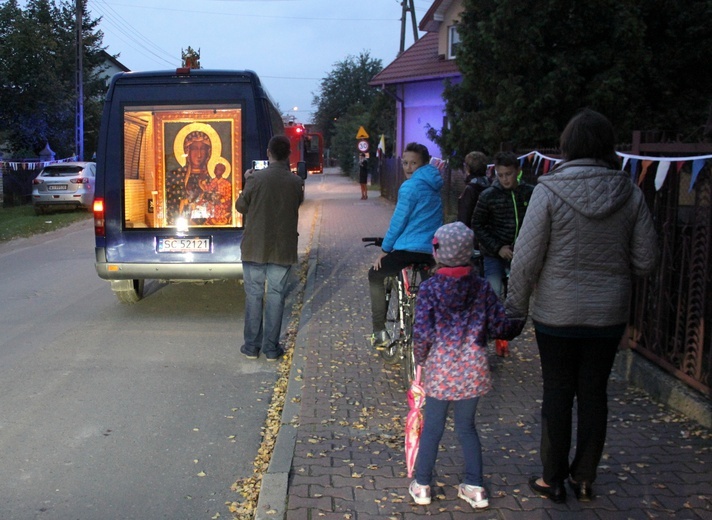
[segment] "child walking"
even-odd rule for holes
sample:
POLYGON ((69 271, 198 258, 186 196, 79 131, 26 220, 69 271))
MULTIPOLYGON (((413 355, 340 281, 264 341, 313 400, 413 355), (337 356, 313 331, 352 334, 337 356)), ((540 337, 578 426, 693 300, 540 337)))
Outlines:
POLYGON ((480 277, 470 262, 473 248, 473 231, 460 221, 440 227, 436 232, 433 241, 433 254, 437 264, 434 275, 420 285, 416 307, 413 335, 413 345, 416 364, 423 365, 425 398, 424 421, 415 468, 415 479, 410 483, 409 491, 416 504, 426 505, 431 503, 430 482, 446 420, 448 409, 451 403, 454 411, 455 429, 463 451, 465 466, 465 477, 458 489, 458 495, 476 509, 485 509, 489 504, 487 493, 484 488, 481 446, 475 423, 478 400, 492 388, 486 349, 488 337, 511 339, 521 333, 525 319, 508 319, 499 297, 487 281, 480 277))

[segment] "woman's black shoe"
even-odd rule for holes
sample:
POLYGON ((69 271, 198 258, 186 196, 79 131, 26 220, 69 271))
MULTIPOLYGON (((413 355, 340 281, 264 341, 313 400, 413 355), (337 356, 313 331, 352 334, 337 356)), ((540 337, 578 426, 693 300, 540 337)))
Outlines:
POLYGON ((553 484, 547 487, 536 484, 539 477, 534 476, 529 479, 528 483, 530 488, 536 493, 542 496, 542 497, 551 499, 554 503, 562 503, 566 501, 566 491, 564 486, 560 483, 553 484))
POLYGON ((591 484, 585 481, 581 482, 574 482, 570 478, 568 482, 570 487, 574 493, 578 501, 583 502, 587 502, 591 501, 593 497, 593 493, 591 484))

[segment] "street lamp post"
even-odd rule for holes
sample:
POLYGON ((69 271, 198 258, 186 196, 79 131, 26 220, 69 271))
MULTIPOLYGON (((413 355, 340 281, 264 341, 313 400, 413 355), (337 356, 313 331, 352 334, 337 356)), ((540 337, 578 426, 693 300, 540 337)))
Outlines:
POLYGON ((291 110, 287 110, 286 113, 286 122, 296 122, 297 117, 296 116, 296 112, 298 111, 298 107, 297 106, 293 106, 291 110), (290 111, 295 113, 294 115, 290 115, 290 111))
POLYGON ((84 107, 83 98, 83 36, 82 29, 83 7, 83 0, 76 0, 75 26, 76 56, 76 111, 75 134, 75 154, 78 161, 83 161, 84 155, 84 122, 83 111, 84 107))

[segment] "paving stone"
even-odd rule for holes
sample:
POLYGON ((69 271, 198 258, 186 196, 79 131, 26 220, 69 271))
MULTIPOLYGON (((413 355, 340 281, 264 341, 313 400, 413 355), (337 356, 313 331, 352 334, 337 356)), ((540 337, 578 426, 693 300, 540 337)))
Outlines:
POLYGON ((477 422, 482 443, 486 484, 492 496, 489 510, 475 513, 470 506, 457 497, 456 487, 463 472, 462 456, 450 417, 441 445, 433 486, 433 503, 426 507, 414 505, 409 495, 403 451, 403 427, 408 410, 406 396, 399 383, 398 367, 386 365, 367 343, 371 328, 367 270, 379 252, 374 248, 364 249, 359 238, 384 234, 394 205, 375 196, 367 205, 356 202, 358 187, 346 176, 324 175, 317 191, 308 183, 306 204, 319 205, 312 253, 315 264, 311 266, 312 286, 299 329, 296 357, 302 361, 297 437, 289 480, 286 520, 424 520, 505 519, 648 520, 652 518, 712 519, 712 450, 708 431, 653 402, 645 393, 630 387, 614 374, 609 385, 609 435, 595 486, 596 500, 580 505, 570 492, 567 504, 557 504, 533 495, 527 484, 529 476, 541 473, 539 449, 541 396, 542 392, 538 353, 531 326, 509 344, 513 356, 503 359, 489 355, 494 388, 479 404, 477 422))

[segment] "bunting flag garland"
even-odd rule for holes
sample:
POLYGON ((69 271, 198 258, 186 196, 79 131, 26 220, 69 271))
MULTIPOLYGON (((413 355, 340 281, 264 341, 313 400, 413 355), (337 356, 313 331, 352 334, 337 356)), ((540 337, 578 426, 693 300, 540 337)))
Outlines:
POLYGON ((23 170, 35 170, 52 164, 77 161, 77 156, 49 161, 0 161, 0 168, 4 169, 7 167, 14 171, 23 170))
POLYGON ((518 157, 521 168, 526 160, 532 164, 532 170, 535 175, 537 175, 541 166, 542 174, 546 174, 557 164, 563 160, 547 156, 537 151, 532 151, 524 155, 518 157))
POLYGON ((616 154, 623 158, 623 164, 622 168, 625 169, 628 162, 630 162, 630 169, 631 179, 639 185, 643 183, 645 177, 651 166, 657 163, 655 181, 655 188, 658 192, 662 187, 668 175, 670 165, 674 162, 676 166, 676 170, 678 174, 686 163, 692 163, 692 175, 689 188, 689 192, 693 190, 700 172, 708 161, 712 160, 712 155, 706 155, 686 157, 662 157, 640 156, 619 152, 616 154), (637 165, 642 163, 642 167, 639 177, 637 171, 639 166, 637 165))
POLYGON ((386 152, 385 135, 381 133, 379 143, 377 149, 377 153, 378 157, 384 157, 386 152))
POLYGON ((659 191, 664 183, 668 173, 671 162, 669 161, 661 161, 658 166, 655 179, 655 190, 659 191))
POLYGON ((704 159, 699 158, 692 161, 692 175, 690 183, 689 192, 693 190, 694 185, 700 172, 704 165, 705 161, 704 159))
POLYGON ((636 158, 632 158, 630 162, 631 163, 630 172, 631 179, 634 183, 636 178, 637 173, 637 169, 639 160, 636 158))
MULTIPOLYGON (((664 157, 642 156, 620 152, 616 152, 622 160, 622 169, 630 172, 631 180, 640 186, 650 171, 655 171, 655 188, 658 192, 663 186, 669 172, 670 166, 674 163, 678 174, 686 163, 692 163, 692 175, 689 190, 692 191, 700 173, 708 161, 712 160, 712 155, 706 155, 687 157, 664 157)), ((530 162, 532 173, 536 176, 547 173, 564 159, 549 157, 537 151, 532 151, 518 157, 521 167, 526 162, 530 162)))
POLYGON ((643 160, 642 163, 642 170, 640 175, 638 179, 638 186, 641 186, 647 173, 650 166, 652 165, 653 161, 649 160, 643 160))

